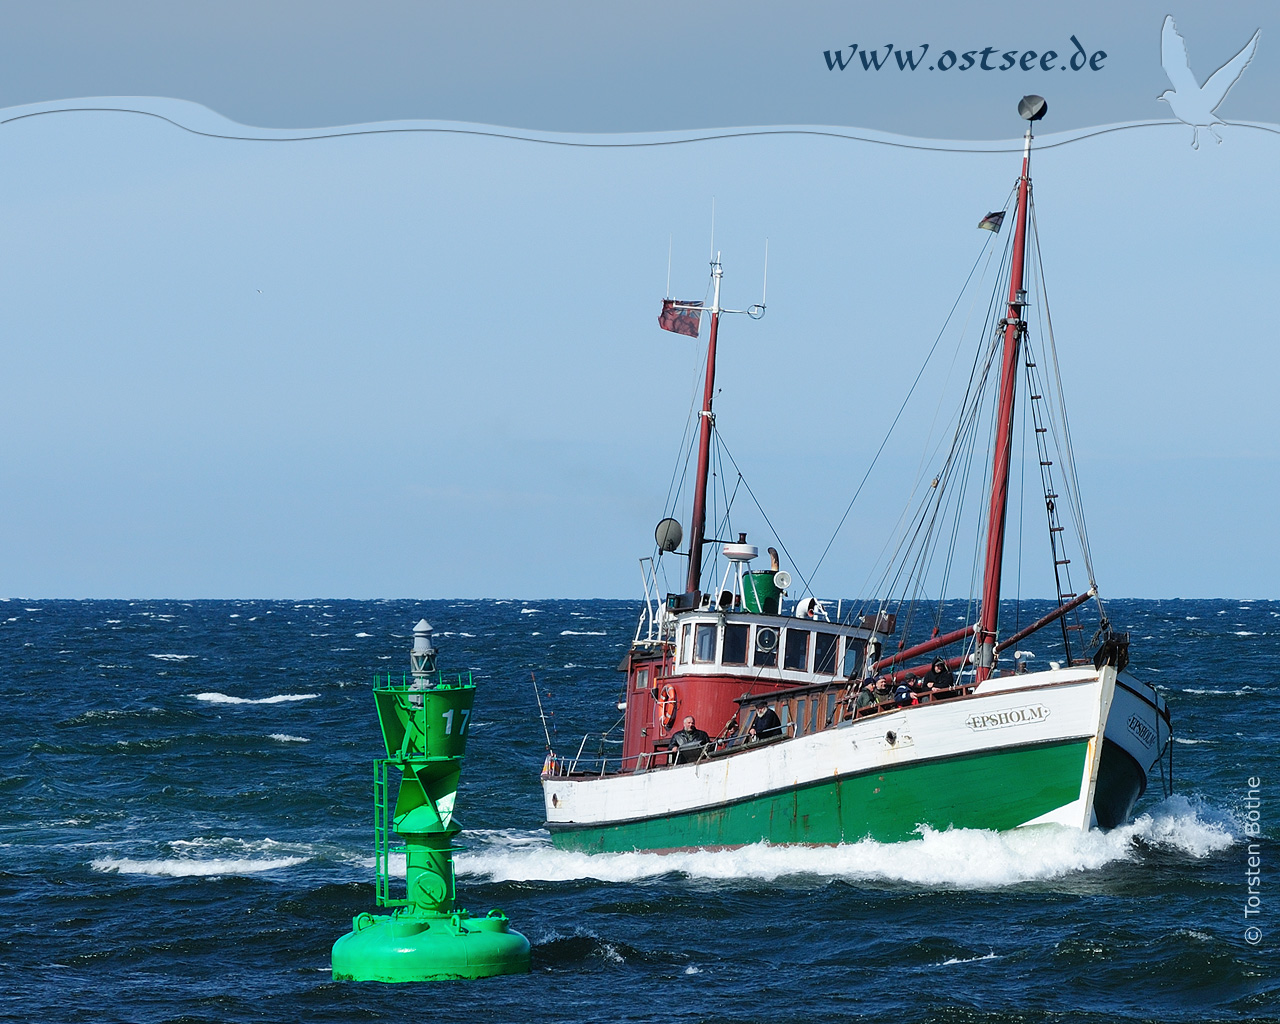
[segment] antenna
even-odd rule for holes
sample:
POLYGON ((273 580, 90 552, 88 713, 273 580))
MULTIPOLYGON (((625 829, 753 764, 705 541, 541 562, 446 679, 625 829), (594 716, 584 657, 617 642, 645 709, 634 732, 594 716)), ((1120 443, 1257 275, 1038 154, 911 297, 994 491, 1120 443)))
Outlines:
POLYGON ((767 287, 768 246, 768 239, 767 237, 765 242, 764 265, 764 276, 762 288, 762 297, 761 306, 762 308, 766 305, 767 287))
POLYGON ((671 273, 672 253, 673 235, 669 234, 668 270, 667 277, 667 283, 665 295, 666 299, 671 297, 670 283, 671 273))
POLYGON ((544 734, 546 738, 546 748, 549 752, 552 748, 551 739, 544 711, 542 705, 536 681, 536 676, 531 671, 531 679, 532 681, 540 717, 544 730, 544 734))
POLYGON ((745 311, 752 319, 761 319, 766 312, 767 280, 768 250, 768 240, 766 237, 764 260, 764 278, 762 286, 762 298, 761 303, 752 305, 749 309, 745 311))

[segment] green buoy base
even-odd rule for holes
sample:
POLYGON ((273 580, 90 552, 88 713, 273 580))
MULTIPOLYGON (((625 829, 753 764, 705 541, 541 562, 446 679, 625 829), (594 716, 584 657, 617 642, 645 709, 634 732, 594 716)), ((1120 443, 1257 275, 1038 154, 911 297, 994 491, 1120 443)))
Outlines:
POLYGON ((465 910, 451 914, 406 916, 359 914, 353 921, 352 931, 338 939, 332 950, 333 980, 348 981, 408 982, 469 979, 531 972, 530 942, 520 933, 510 929, 507 917, 498 910, 483 918, 472 918, 465 910))

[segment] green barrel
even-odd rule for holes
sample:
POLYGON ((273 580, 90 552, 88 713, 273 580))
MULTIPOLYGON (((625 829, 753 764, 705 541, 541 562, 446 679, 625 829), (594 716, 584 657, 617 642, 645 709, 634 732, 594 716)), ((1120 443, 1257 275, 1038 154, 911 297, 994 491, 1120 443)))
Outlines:
POLYGON ((775 573, 771 571, 752 571, 743 576, 743 608, 748 612, 768 614, 779 614, 781 605, 781 593, 775 581, 775 573))
POLYGON ((470 676, 448 680, 438 674, 413 680, 375 677, 374 694, 387 756, 375 762, 375 874, 377 903, 395 909, 388 915, 360 914, 354 918, 351 932, 338 939, 332 950, 334 980, 397 982, 466 979, 530 972, 530 944, 524 936, 510 928, 506 915, 496 909, 480 919, 457 907, 453 854, 460 827, 454 819, 454 804, 470 725, 475 688, 470 676), (392 897, 391 855, 403 853, 406 867, 404 896, 392 897), (393 772, 399 775, 392 804, 393 772), (392 833, 400 838, 393 846, 392 833))

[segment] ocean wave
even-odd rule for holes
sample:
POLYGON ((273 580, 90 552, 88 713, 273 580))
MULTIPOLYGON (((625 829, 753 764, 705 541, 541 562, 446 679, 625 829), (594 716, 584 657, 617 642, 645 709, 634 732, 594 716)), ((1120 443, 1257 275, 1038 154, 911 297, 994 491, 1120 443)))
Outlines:
POLYGON ((154 659, 169 662, 181 662, 199 657, 197 655, 189 654, 171 654, 166 653, 162 654, 149 654, 148 656, 154 659))
POLYGON ((957 958, 953 957, 941 962, 938 966, 949 966, 973 963, 998 959, 1001 959, 997 954, 991 952, 986 955, 966 958, 957 958))
POLYGON ((566 881, 588 879, 610 882, 632 882, 676 874, 692 879, 773 881, 784 877, 811 876, 845 880, 897 882, 943 888, 998 888, 1054 879, 1138 858, 1142 847, 1163 849, 1202 859, 1235 843, 1233 821, 1224 812, 1176 794, 1129 824, 1104 833, 1047 825, 997 832, 986 830, 920 828, 920 838, 897 843, 880 843, 870 839, 832 847, 774 846, 764 843, 729 850, 650 853, 587 854, 553 849, 547 833, 468 833, 463 840, 479 841, 476 849, 458 854, 457 873, 495 881, 566 881))
POLYGON ((188 695, 200 701, 221 704, 274 704, 314 699, 318 698, 319 694, 314 693, 300 694, 282 694, 264 698, 253 699, 232 696, 217 692, 206 692, 188 695))
POLYGON ((90 865, 94 870, 106 873, 135 874, 172 877, 217 876, 251 874, 291 867, 306 861, 307 857, 282 857, 266 859, 220 859, 202 860, 179 858, 144 860, 128 858, 98 858, 91 861, 90 865))
POLYGON ((311 740, 305 737, 281 733, 268 734, 268 738, 283 743, 307 743, 311 740))
POLYGON ((1194 695, 1220 695, 1243 696, 1249 693, 1255 692, 1254 688, 1246 685, 1238 689, 1230 690, 1224 689, 1202 688, 1193 688, 1187 687, 1181 688, 1181 692, 1194 695))
POLYGON ((271 839, 243 839, 231 836, 207 836, 186 840, 176 840, 154 845, 151 857, 135 850, 133 856, 103 856, 90 861, 90 866, 99 872, 176 877, 198 877, 252 874, 292 867, 310 861, 321 851, 311 844, 282 842, 271 839))
POLYGON ((584 631, 562 630, 560 634, 562 636, 603 636, 608 634, 604 631, 584 631))

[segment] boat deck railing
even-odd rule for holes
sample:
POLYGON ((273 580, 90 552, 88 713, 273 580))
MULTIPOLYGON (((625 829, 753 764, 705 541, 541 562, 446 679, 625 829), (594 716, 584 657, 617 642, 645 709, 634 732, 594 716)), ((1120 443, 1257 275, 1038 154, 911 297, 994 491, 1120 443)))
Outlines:
MULTIPOLYGON (((680 749, 671 745, 625 757, 606 754, 604 747, 623 742, 602 733, 585 734, 575 756, 569 759, 551 758, 544 773, 548 776, 582 778, 626 774, 674 767, 678 764, 711 761, 800 736, 812 734, 852 722, 898 711, 908 711, 931 703, 900 705, 891 700, 859 708, 856 704, 856 689, 843 682, 796 687, 792 690, 738 699, 740 710, 737 732, 711 740, 693 760, 678 761, 680 749), (781 720, 779 735, 763 739, 752 736, 750 730, 754 716, 746 713, 772 705, 781 720), (587 753, 588 746, 594 740, 595 753, 587 753)), ((931 701, 947 701, 972 697, 973 685, 961 685, 935 694, 931 701)))

